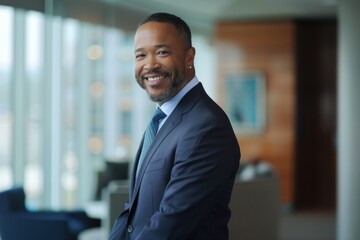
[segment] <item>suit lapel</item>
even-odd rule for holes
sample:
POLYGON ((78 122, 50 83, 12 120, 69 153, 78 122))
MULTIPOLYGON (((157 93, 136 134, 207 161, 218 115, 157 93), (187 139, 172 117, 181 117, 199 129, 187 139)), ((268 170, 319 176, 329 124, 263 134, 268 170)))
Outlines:
MULTIPOLYGON (((164 124, 155 137, 147 153, 144 157, 141 168, 140 167, 138 175, 136 178, 136 170, 140 153, 140 151, 138 150, 136 158, 136 163, 134 167, 131 184, 130 195, 130 208, 131 208, 135 200, 139 190, 141 182, 147 166, 156 150, 173 129, 177 127, 180 123, 182 119, 182 115, 190 110, 193 105, 202 94, 205 93, 201 83, 200 83, 189 91, 183 98, 176 107, 164 124)), ((138 149, 142 148, 143 140, 142 141, 138 149)))
POLYGON ((131 181, 130 181, 129 198, 131 204, 132 202, 134 191, 134 187, 136 180, 136 174, 137 168, 139 161, 140 156, 143 143, 144 139, 144 134, 143 136, 137 152, 135 159, 135 163, 132 170, 131 181))
MULTIPOLYGON (((138 191, 146 169, 153 155, 157 149, 164 140, 169 133, 179 124, 181 120, 181 116, 172 116, 171 118, 169 117, 166 122, 162 127, 155 137, 154 140, 150 146, 148 151, 146 155, 145 155, 137 177, 133 176, 134 188, 132 201, 132 203, 135 198, 138 191)), ((135 175, 136 170, 132 173, 135 175)), ((138 162, 138 157, 137 160, 138 162)))

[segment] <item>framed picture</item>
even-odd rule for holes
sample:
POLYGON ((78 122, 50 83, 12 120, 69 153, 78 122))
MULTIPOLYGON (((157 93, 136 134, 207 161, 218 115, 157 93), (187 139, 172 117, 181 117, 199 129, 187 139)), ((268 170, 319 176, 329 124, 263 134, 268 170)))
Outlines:
POLYGON ((258 134, 264 131, 266 124, 266 88, 264 75, 260 72, 256 71, 256 72, 233 73, 226 75, 226 105, 225 109, 236 132, 240 134, 258 134))

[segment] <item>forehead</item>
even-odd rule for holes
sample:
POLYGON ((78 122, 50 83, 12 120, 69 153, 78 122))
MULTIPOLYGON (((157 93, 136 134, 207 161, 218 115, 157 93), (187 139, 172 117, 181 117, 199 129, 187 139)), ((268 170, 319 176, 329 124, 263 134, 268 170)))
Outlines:
POLYGON ((181 37, 180 39, 179 34, 174 25, 167 23, 153 22, 149 22, 142 25, 137 29, 134 40, 135 47, 136 49, 141 48, 145 46, 152 45, 158 45, 165 44, 167 45, 182 44, 181 37))

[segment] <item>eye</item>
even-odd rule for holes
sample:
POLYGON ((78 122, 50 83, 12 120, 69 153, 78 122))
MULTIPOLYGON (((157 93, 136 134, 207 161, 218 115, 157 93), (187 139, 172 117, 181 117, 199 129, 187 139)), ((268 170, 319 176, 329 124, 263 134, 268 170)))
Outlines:
POLYGON ((165 56, 169 54, 169 52, 164 50, 161 50, 157 52, 157 55, 161 56, 165 56))
POLYGON ((140 54, 136 54, 135 57, 136 60, 140 60, 144 58, 145 56, 145 54, 139 53, 140 54))

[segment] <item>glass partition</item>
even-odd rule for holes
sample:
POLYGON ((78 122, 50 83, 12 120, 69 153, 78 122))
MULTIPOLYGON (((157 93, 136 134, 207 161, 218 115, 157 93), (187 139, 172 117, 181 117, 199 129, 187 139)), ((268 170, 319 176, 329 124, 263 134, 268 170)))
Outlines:
MULTIPOLYGON (((0 6, 0 16, 2 23, 0 54, 0 172, 0 190, 8 188, 15 184, 25 186, 29 208, 74 208, 94 198, 98 178, 98 172, 103 170, 106 160, 117 161, 132 161, 133 152, 133 130, 140 127, 133 125, 135 117, 147 114, 146 105, 136 105, 133 101, 145 98, 145 94, 134 87, 132 64, 132 32, 125 32, 119 29, 63 17, 47 15, 39 12, 0 6)), ((141 132, 145 128, 146 122, 142 126, 141 132)))
POLYGON ((12 137, 13 114, 11 110, 11 80, 12 74, 13 58, 11 49, 13 48, 13 26, 14 12, 12 8, 8 7, 0 6, 0 12, 1 26, 0 37, 1 41, 0 48, 0 115, 0 191, 13 185, 13 174, 11 170, 12 146, 12 137))

